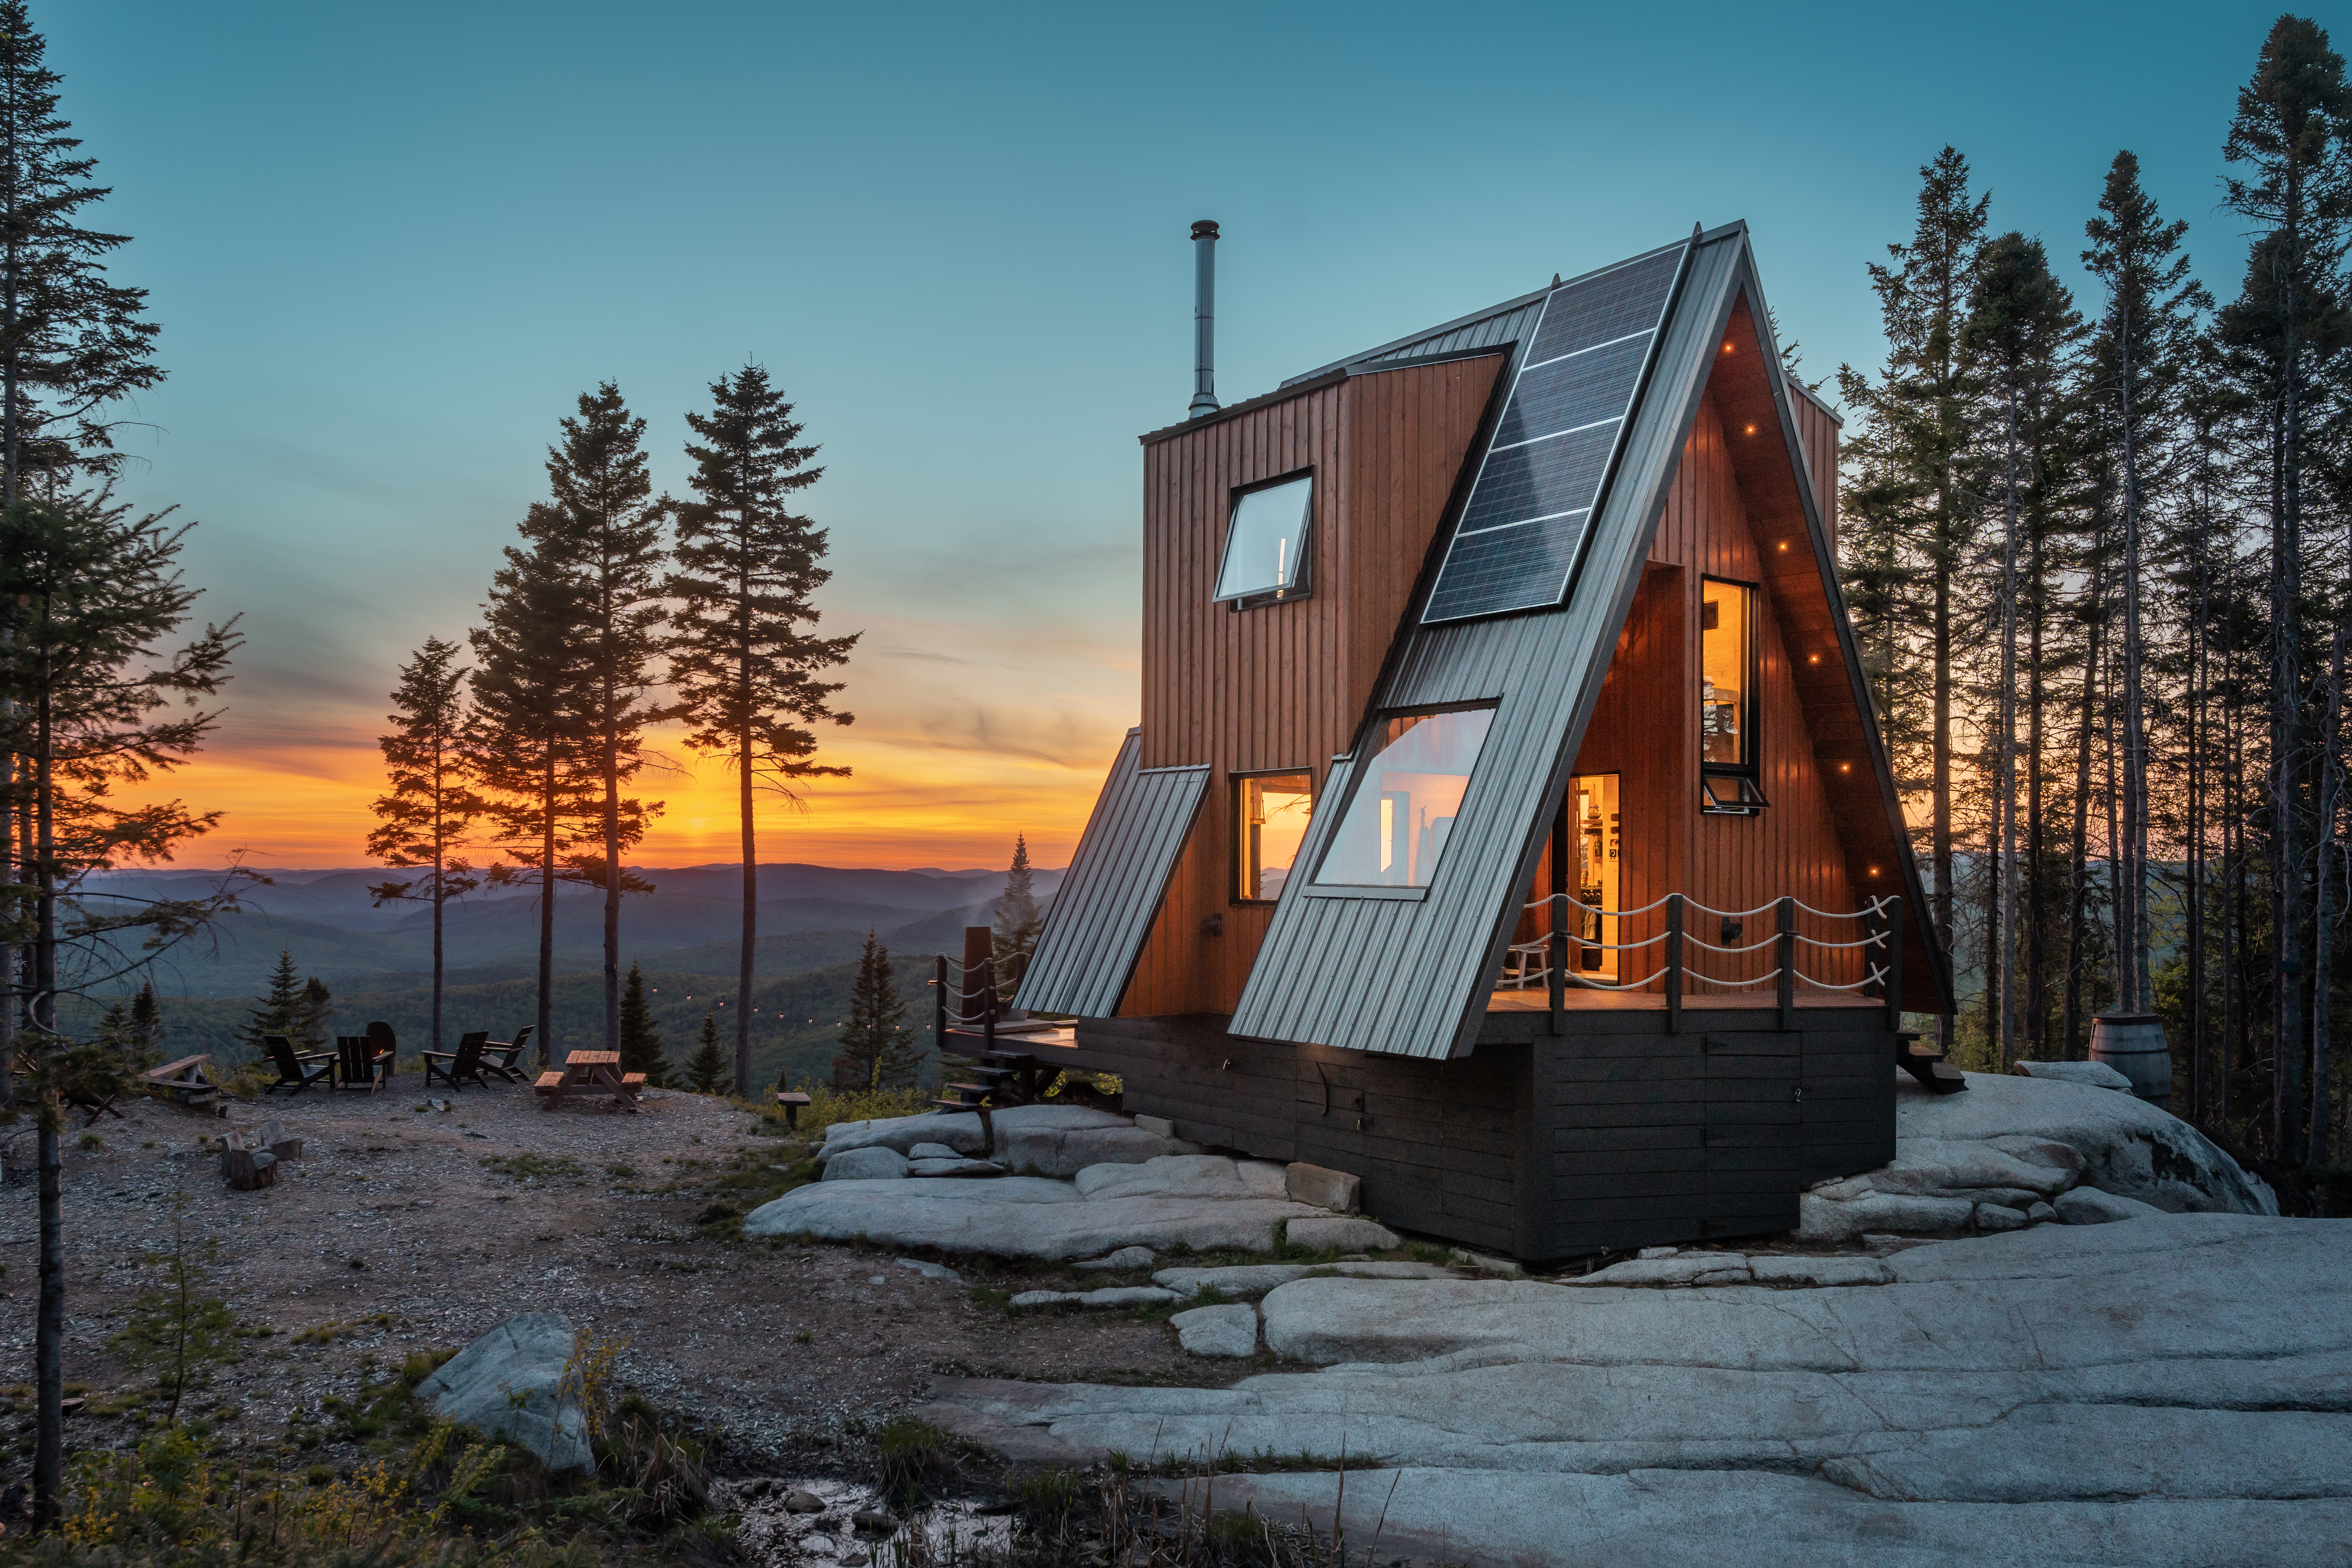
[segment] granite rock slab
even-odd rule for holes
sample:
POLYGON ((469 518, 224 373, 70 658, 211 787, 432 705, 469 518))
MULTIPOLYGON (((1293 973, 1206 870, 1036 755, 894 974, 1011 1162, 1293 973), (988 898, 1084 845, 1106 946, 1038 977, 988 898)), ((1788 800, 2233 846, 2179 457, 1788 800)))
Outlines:
POLYGON ((438 1416, 528 1447, 554 1475, 589 1468, 593 1461, 584 1414, 577 1403, 562 1398, 562 1380, 577 1340, 573 1325, 560 1313, 531 1313, 508 1319, 482 1335, 416 1386, 416 1394, 438 1416))

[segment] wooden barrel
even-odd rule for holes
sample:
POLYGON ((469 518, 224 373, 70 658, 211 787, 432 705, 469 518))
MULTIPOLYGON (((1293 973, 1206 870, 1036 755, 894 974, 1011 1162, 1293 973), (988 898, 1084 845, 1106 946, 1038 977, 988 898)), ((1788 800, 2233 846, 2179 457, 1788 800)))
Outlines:
POLYGON ((2095 1017, 2090 1047, 2091 1059, 2110 1067, 2130 1079, 2137 1098, 2168 1108, 2172 1090, 2172 1065, 2168 1044, 2159 1019, 2154 1015, 2106 1015, 2095 1017))

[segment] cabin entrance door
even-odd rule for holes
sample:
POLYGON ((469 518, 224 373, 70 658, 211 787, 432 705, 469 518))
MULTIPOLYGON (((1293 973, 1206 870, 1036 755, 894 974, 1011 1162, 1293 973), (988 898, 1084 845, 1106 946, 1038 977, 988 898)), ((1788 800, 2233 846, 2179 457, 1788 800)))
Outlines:
POLYGON ((1573 774, 1568 802, 1567 838, 1571 847, 1567 891, 1580 907, 1567 908, 1568 961, 1571 986, 1577 977, 1611 985, 1619 983, 1621 953, 1612 945, 1622 942, 1620 920, 1593 911, 1622 909, 1622 839, 1619 773, 1573 774))
POLYGON ((1706 1208, 1701 1221, 1707 1237, 1763 1234, 1790 1229, 1797 1226, 1802 1167, 1804 1032, 1765 1031, 1708 1032, 1702 1036, 1706 1087, 1703 1131, 1706 1208))

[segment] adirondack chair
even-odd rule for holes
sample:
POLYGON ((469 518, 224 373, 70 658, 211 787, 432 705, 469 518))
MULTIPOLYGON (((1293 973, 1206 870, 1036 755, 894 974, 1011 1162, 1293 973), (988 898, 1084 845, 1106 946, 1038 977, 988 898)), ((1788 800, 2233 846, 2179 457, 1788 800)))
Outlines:
POLYGON ((529 1045, 535 1025, 521 1026, 511 1042, 487 1041, 481 1062, 482 1072, 493 1075, 509 1083, 522 1083, 527 1069, 519 1067, 518 1062, 529 1045))
POLYGON ((437 1077, 454 1090, 468 1080, 486 1089, 488 1085, 482 1071, 484 1052, 488 1042, 488 1030, 463 1034, 457 1051, 451 1053, 425 1052, 424 1056, 427 1089, 437 1077))
POLYGON ((283 1035, 263 1036, 263 1042, 269 1059, 280 1074, 278 1082, 264 1086, 265 1094, 282 1088, 295 1093, 322 1079, 331 1080, 337 1066, 334 1054, 322 1052, 298 1052, 289 1037, 283 1035))
POLYGON ((389 1084, 392 1075, 393 1055, 387 1051, 381 1051, 367 1036, 337 1037, 337 1080, 335 1086, 338 1089, 363 1089, 371 1093, 389 1084))

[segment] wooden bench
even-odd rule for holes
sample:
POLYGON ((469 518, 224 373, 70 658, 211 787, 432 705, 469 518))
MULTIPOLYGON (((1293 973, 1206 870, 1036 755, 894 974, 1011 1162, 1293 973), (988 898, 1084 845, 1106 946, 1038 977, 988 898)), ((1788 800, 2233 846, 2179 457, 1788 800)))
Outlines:
POLYGON ((565 1074, 559 1070, 545 1070, 539 1074, 533 1086, 535 1089, 542 1090, 553 1089, 562 1086, 565 1080, 565 1074))
POLYGON ((169 1091, 180 1104, 194 1104, 213 1099, 219 1094, 218 1087, 205 1080, 199 1069, 209 1059, 208 1055, 195 1055, 147 1070, 142 1076, 143 1082, 151 1089, 169 1091))
POLYGON ((801 1109, 812 1104, 812 1098, 807 1093, 781 1091, 774 1094, 774 1100, 783 1110, 788 1129, 797 1129, 797 1116, 801 1109))

